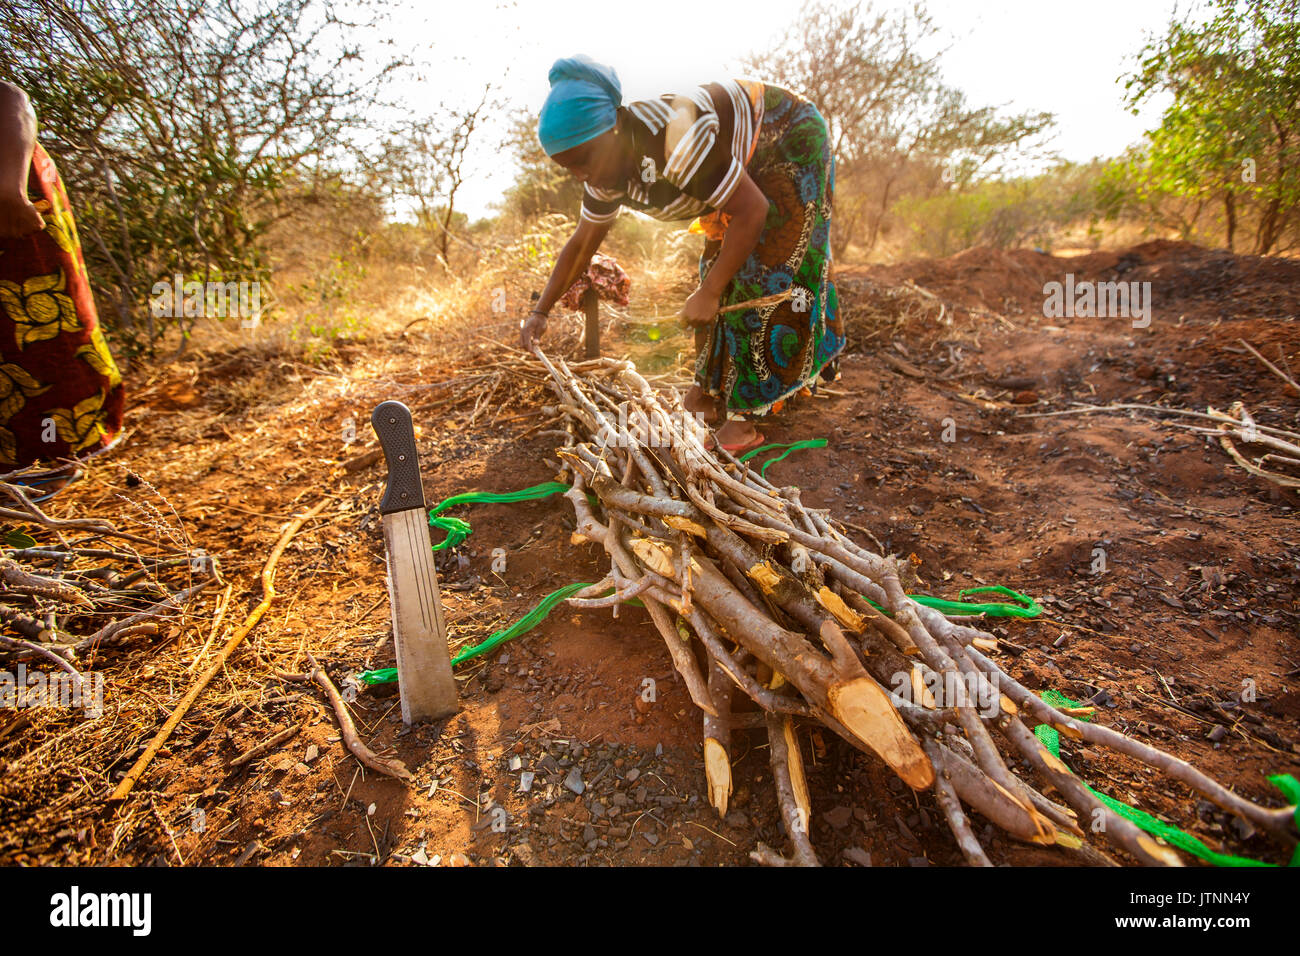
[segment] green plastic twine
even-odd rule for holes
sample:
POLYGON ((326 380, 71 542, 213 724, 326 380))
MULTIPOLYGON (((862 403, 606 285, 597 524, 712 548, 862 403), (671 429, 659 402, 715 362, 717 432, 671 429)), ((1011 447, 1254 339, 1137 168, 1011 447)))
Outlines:
MULTIPOLYGON (((947 600, 926 595, 910 594, 906 596, 919 604, 935 609, 946 615, 976 615, 983 614, 990 617, 1034 618, 1043 613, 1043 608, 1031 597, 999 585, 965 589, 959 591, 959 597, 980 593, 998 593, 1012 598, 1020 604, 996 603, 969 603, 947 600)), ((863 597, 876 609, 887 616, 892 616, 889 611, 870 599, 863 597)))
POLYGON ((584 588, 590 587, 590 583, 578 582, 560 588, 550 593, 535 607, 508 628, 496 632, 480 643, 460 652, 452 661, 453 666, 482 655, 507 642, 531 630, 543 621, 555 606, 584 588))
POLYGON ((468 522, 452 516, 441 516, 429 515, 429 526, 441 529, 446 532, 446 537, 439 543, 432 546, 432 550, 436 551, 458 546, 472 533, 472 529, 468 522))
MULTIPOLYGON (((542 622, 556 606, 579 591, 593 585, 583 582, 577 582, 560 588, 550 593, 535 607, 509 627, 495 632, 482 642, 459 653, 450 663, 455 666, 486 653, 503 644, 528 632, 542 622)), ((359 675, 360 680, 370 685, 395 682, 397 678, 397 668, 384 668, 364 672, 359 675)), ((637 598, 625 602, 637 606, 645 606, 637 598)))
POLYGON ((772 464, 782 460, 794 451, 811 448, 821 448, 827 445, 827 439, 812 439, 789 443, 776 443, 766 444, 751 450, 736 460, 744 462, 759 454, 774 449, 783 448, 788 449, 780 455, 763 463, 759 470, 760 475, 764 475, 768 467, 772 464))
MULTIPOLYGON (((1089 791, 1111 810, 1140 828, 1174 846, 1215 866, 1230 867, 1271 867, 1276 865, 1218 852, 1211 849, 1195 837, 1147 813, 1097 791, 1089 786, 1089 791)), ((1300 803, 1300 783, 1290 774, 1269 776, 1268 780, 1293 803, 1300 803)), ((1059 760, 1059 731, 1049 724, 1041 724, 1034 728, 1034 734, 1049 752, 1059 760)), ((1056 708, 1079 708, 1087 705, 1072 700, 1056 690, 1047 690, 1040 695, 1045 702, 1056 708)), ((1288 866, 1300 866, 1300 846, 1297 846, 1288 866)), ((1297 826, 1300 826, 1300 805, 1296 809, 1297 826)), ((1075 718, 1087 721, 1087 717, 1075 718)))
POLYGON ((568 491, 571 486, 559 482, 551 481, 532 486, 515 492, 497 493, 473 492, 458 494, 446 499, 430 511, 429 524, 446 532, 445 540, 433 546, 435 551, 458 546, 473 532, 468 522, 451 516, 441 516, 441 512, 457 505, 475 503, 510 503, 543 498, 568 491))

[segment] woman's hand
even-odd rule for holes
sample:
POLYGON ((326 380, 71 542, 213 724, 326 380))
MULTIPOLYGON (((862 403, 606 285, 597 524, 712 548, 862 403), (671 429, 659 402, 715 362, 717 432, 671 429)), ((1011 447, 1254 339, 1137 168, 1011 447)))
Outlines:
POLYGON ((25 195, 18 195, 0 198, 0 239, 16 239, 43 230, 45 226, 45 222, 41 214, 25 195))
POLYGON ((531 351, 534 341, 539 339, 545 330, 548 316, 544 313, 533 311, 521 324, 521 332, 520 339, 522 348, 526 351, 531 351))
POLYGON ((686 301, 679 315, 683 325, 690 327, 696 327, 705 326, 711 323, 717 315, 720 305, 720 296, 701 285, 686 301))

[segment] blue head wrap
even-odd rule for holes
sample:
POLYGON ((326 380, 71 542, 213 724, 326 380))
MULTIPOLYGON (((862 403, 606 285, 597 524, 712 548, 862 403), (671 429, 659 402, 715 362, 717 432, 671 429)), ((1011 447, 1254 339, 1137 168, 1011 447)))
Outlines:
POLYGON ((597 63, 584 54, 556 60, 547 76, 552 87, 539 115, 538 136, 543 149, 551 156, 584 143, 616 126, 617 111, 622 99, 621 84, 613 68, 597 63))

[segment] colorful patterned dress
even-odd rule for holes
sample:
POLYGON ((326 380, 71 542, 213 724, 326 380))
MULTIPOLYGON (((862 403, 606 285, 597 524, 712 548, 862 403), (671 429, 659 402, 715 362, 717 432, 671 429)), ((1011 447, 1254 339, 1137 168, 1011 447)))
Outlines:
POLYGON ((120 433, 123 409, 122 379, 100 329, 69 199, 53 162, 39 144, 35 148, 29 173, 28 198, 44 214, 46 229, 18 239, 0 240, 0 465, 23 466, 41 460, 84 457, 106 448, 120 433))
POLYGON ((665 221, 700 217, 692 228, 708 238, 700 264, 701 280, 716 258, 729 217, 719 211, 731 197, 746 171, 769 201, 768 216, 756 246, 722 296, 722 306, 789 292, 788 299, 758 308, 724 313, 697 340, 700 348, 694 380, 707 394, 725 397, 729 418, 757 417, 778 409, 787 398, 815 385, 818 378, 833 382, 846 341, 831 273, 830 223, 834 184, 834 163, 826 122, 813 104, 795 93, 757 81, 741 79, 703 85, 690 94, 673 94, 629 103, 634 154, 640 158, 640 176, 618 191, 585 186, 581 217, 597 223, 610 222, 624 205, 665 221))

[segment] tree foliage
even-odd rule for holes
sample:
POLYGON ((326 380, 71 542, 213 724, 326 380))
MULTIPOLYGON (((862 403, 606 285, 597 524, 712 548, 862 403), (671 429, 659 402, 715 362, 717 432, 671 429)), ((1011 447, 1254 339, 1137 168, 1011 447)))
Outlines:
POLYGON ((908 196, 898 201, 891 213, 900 221, 900 252, 942 258, 973 246, 984 245, 1006 248, 1030 245, 1048 252, 1061 238, 1088 226, 1091 239, 1100 238, 1094 227, 1100 217, 1098 195, 1105 187, 1106 164, 1099 159, 1088 163, 1061 162, 1033 176, 988 179, 932 196, 908 196))
POLYGON ((1300 0, 1215 0, 1205 22, 1173 21, 1163 37, 1150 41, 1141 52, 1137 69, 1126 79, 1127 103, 1134 108, 1159 92, 1173 94, 1158 129, 1149 133, 1145 151, 1129 158, 1115 177, 1131 181, 1133 202, 1148 205, 1165 197, 1186 200, 1197 215, 1208 203, 1220 206, 1227 245, 1231 250, 1244 227, 1253 227, 1252 252, 1262 255, 1300 244, 1300 103, 1300 0))
POLYGON ((24 87, 37 110, 41 141, 56 159, 72 198, 103 319, 129 347, 149 348, 161 330, 147 306, 152 284, 177 274, 202 281, 265 280, 268 265, 261 239, 285 209, 280 200, 287 189, 301 196, 344 148, 349 132, 360 127, 381 79, 396 65, 364 63, 356 39, 364 25, 343 19, 327 0, 3 0, 8 37, 0 52, 0 74, 24 87))

